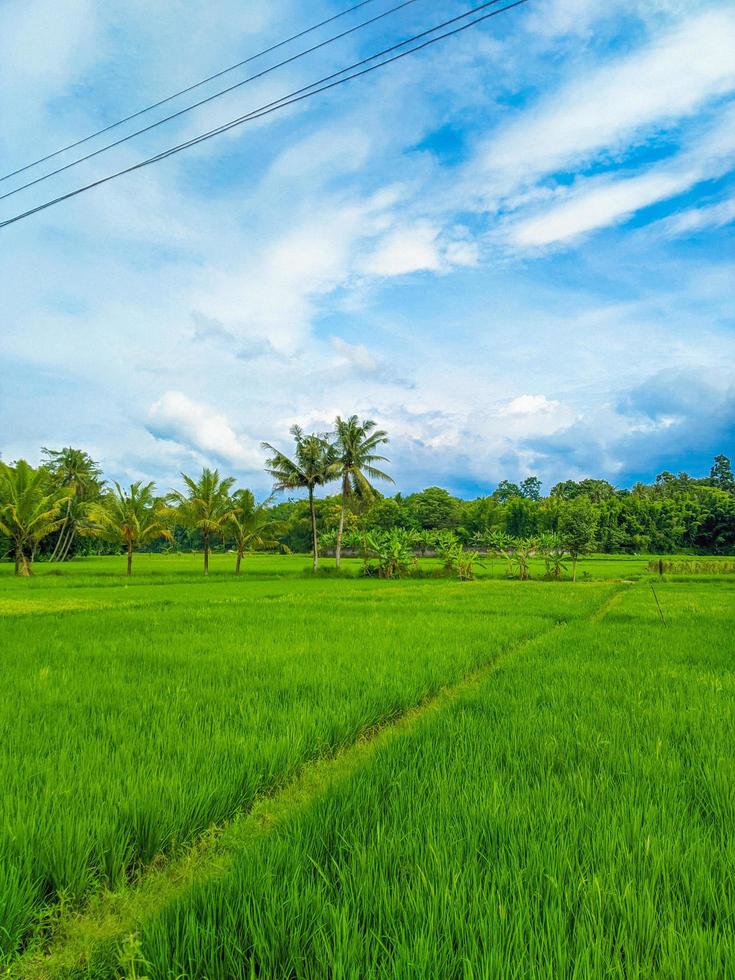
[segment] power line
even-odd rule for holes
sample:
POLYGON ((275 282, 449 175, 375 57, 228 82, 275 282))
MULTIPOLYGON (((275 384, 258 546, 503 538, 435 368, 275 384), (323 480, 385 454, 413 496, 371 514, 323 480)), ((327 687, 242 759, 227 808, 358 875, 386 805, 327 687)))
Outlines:
POLYGON ((492 11, 454 29, 397 54, 381 62, 326 84, 321 84, 396 50, 463 18, 495 4, 499 0, 490 0, 476 8, 373 55, 278 100, 231 121, 190 140, 177 145, 154 156, 90 183, 19 214, 0 222, 0 229, 31 216, 39 212, 127 174, 148 166, 236 127, 245 122, 257 119, 358 78, 450 37, 460 33, 482 22, 525 4, 529 0, 517 0, 497 10, 492 11))
POLYGON ((164 105, 183 95, 195 90, 200 87, 274 51, 362 8, 376 0, 360 0, 362 1, 253 55, 237 63, 217 72, 123 118, 102 128, 91 134, 0 177, 1 182, 26 171, 39 164, 47 161, 71 149, 75 148, 140 116, 164 105))
POLYGON ((37 178, 31 180, 0 196, 1 201, 68 170, 132 139, 155 129, 159 126, 213 101, 271 73, 276 70, 387 17, 418 1, 416 0, 403 0, 399 4, 378 15, 350 28, 323 41, 253 75, 156 121, 113 142, 95 150, 37 178))

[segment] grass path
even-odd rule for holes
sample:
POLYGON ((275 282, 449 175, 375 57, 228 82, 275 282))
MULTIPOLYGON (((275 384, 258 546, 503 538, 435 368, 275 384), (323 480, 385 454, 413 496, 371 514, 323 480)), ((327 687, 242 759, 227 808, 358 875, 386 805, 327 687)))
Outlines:
MULTIPOLYGON (((362 736, 357 743, 337 753, 334 757, 306 764, 287 786, 263 798, 225 823, 212 827, 180 856, 151 866, 131 885, 101 893, 92 898, 83 912, 68 912, 61 904, 48 925, 46 942, 30 947, 6 973, 17 980, 46 980, 50 978, 89 976, 111 976, 110 972, 86 972, 90 963, 127 961, 132 965, 125 975, 135 978, 136 931, 145 921, 182 896, 192 886, 225 875, 240 849, 251 839, 269 833, 272 828, 307 807, 328 788, 340 784, 369 760, 380 748, 481 683, 492 672, 527 647, 567 627, 563 621, 534 636, 518 642, 459 681, 362 736)), ((617 585, 586 619, 595 623, 604 617, 631 585, 617 585)))

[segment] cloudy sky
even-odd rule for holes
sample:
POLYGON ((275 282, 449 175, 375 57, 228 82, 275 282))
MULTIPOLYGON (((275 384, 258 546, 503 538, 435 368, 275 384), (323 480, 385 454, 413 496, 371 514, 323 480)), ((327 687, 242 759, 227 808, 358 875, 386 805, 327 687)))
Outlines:
MULTIPOLYGON (((402 491, 439 483, 467 496, 490 491, 499 479, 539 474, 546 487, 565 477, 602 476, 624 486, 666 468, 705 474, 715 452, 735 453, 735 8, 732 3, 673 0, 531 0, 526 4, 400 62, 0 230, 0 450, 4 459, 38 459, 40 445, 85 447, 117 479, 155 478, 163 489, 176 484, 178 471, 214 464, 260 491, 266 490, 261 439, 287 447, 290 424, 323 429, 337 413, 371 416, 391 433, 392 470, 402 491)), ((157 0, 6 0, 0 7, 0 176, 344 8, 350 0, 279 0, 157 0)), ((447 0, 416 0, 403 10, 115 149, 0 202, 1 220, 220 124, 474 6, 447 0)), ((370 0, 360 11, 197 92, 209 94, 395 5, 398 0, 370 0)), ((0 183, 0 194, 44 173, 39 168, 0 183)), ((95 148, 136 128, 131 124, 77 151, 95 148)))

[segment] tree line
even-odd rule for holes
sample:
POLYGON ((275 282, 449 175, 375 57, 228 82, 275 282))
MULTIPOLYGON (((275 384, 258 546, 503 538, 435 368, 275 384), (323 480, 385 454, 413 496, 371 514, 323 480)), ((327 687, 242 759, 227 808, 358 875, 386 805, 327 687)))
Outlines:
POLYGON ((575 574, 578 556, 591 552, 735 554, 735 480, 729 458, 717 455, 707 478, 663 472, 652 483, 621 490, 603 479, 567 480, 556 484, 545 497, 536 475, 516 484, 503 479, 489 495, 466 501, 437 486, 407 495, 386 496, 377 488, 392 483, 382 451, 390 439, 372 420, 338 416, 330 433, 306 433, 297 425, 290 429, 294 447, 289 454, 265 442, 266 470, 274 480, 272 496, 259 502, 248 488, 235 489, 236 480, 206 467, 199 476, 182 475, 183 489, 158 495, 153 482, 138 481, 127 487, 105 481, 100 465, 80 448, 44 449, 41 465, 35 468, 23 460, 0 466, 0 555, 14 561, 17 574, 28 575, 35 560, 61 562, 83 554, 125 553, 130 575, 135 551, 202 551, 205 576, 212 550, 233 551, 237 574, 246 551, 311 552, 314 572, 319 568, 320 549, 333 556, 338 569, 344 552, 363 556, 365 574, 407 575, 419 554, 439 556, 445 569, 461 578, 472 577, 473 564, 485 555, 504 557, 515 575, 527 578, 529 557, 544 556, 548 575, 558 576, 569 558, 575 574), (277 500, 276 493, 301 490, 306 495, 277 500), (338 493, 325 492, 333 484, 338 493))

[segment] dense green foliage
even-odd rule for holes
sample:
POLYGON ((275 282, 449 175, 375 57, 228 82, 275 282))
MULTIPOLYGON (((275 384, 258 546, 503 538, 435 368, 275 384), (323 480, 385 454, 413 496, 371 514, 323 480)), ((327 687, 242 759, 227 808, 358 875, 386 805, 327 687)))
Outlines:
MULTIPOLYGON (((577 558, 590 552, 671 554, 684 552, 720 555, 735 554, 735 480, 728 457, 717 455, 708 477, 699 478, 662 472, 652 484, 639 483, 630 489, 617 489, 604 480, 563 481, 543 497, 541 482, 532 475, 518 484, 503 480, 489 495, 466 501, 437 486, 407 495, 382 496, 370 481, 392 479, 375 465, 386 459, 376 452, 389 438, 373 421, 337 418, 334 434, 307 434, 293 426, 294 452, 291 456, 263 443, 275 490, 305 492, 307 499, 267 500, 258 505, 258 521, 268 532, 243 536, 234 515, 252 521, 255 502, 249 490, 232 491, 236 481, 206 468, 198 478, 181 474, 186 488, 150 502, 157 509, 169 506, 168 532, 138 545, 148 551, 203 551, 205 572, 210 551, 229 551, 242 555, 247 550, 267 549, 312 554, 316 571, 320 550, 335 557, 337 567, 341 553, 366 555, 365 534, 399 530, 411 533, 414 553, 435 552, 440 533, 452 532, 463 547, 485 553, 496 552, 499 535, 514 540, 516 553, 525 547, 533 554, 542 554, 544 540, 553 534, 562 557, 555 565, 558 573, 569 556, 573 575, 577 558), (316 491, 337 483, 337 493, 319 498, 316 491), (237 494, 250 494, 244 511, 237 494)), ((62 560, 78 555, 116 553, 121 547, 119 534, 91 537, 90 509, 115 502, 103 483, 99 466, 85 453, 69 448, 56 452, 45 450, 49 462, 38 470, 49 494, 66 493, 61 525, 53 521, 43 535, 34 540, 32 552, 36 559, 62 560)), ((14 554, 13 544, 0 526, 0 557, 14 554)), ((0 508, 9 501, 0 480, 0 508)))

